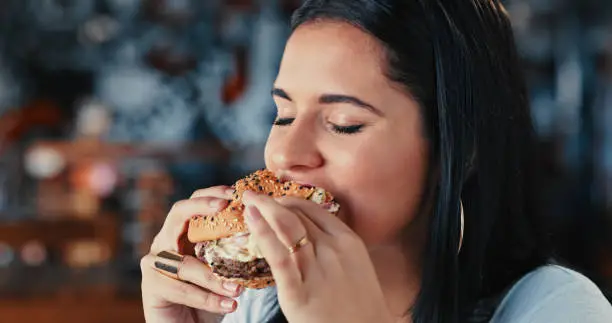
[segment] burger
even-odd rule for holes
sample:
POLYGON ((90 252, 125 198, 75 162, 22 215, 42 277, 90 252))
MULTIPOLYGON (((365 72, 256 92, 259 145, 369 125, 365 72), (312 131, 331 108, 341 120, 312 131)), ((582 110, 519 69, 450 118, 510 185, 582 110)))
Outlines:
POLYGON ((245 207, 242 202, 242 194, 248 190, 274 197, 290 196, 309 200, 320 205, 332 215, 336 215, 340 208, 330 193, 321 188, 290 181, 284 181, 275 176, 273 172, 263 169, 238 180, 232 187, 234 191, 232 198, 226 208, 213 215, 195 216, 190 219, 187 236, 188 240, 195 244, 195 254, 198 259, 210 267, 215 275, 224 280, 229 280, 247 288, 260 289, 275 285, 270 268, 251 236, 244 221, 243 214, 245 207))

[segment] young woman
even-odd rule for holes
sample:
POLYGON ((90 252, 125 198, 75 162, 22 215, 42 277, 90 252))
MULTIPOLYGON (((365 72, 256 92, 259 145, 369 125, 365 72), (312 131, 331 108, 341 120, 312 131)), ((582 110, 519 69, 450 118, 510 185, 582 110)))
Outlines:
POLYGON ((225 285, 211 275, 210 270, 189 255, 172 261, 156 255, 163 250, 179 251, 177 241, 191 215, 214 212, 225 205, 227 186, 198 190, 191 199, 177 203, 142 264, 144 308, 147 322, 213 322, 206 313, 226 313, 223 322, 434 322, 612 322, 612 308, 592 282, 575 271, 551 263, 536 212, 537 181, 533 161, 534 138, 526 93, 508 16, 499 2, 492 0, 315 0, 306 2, 294 15, 293 27, 272 92, 279 112, 265 150, 266 167, 291 179, 324 187, 335 195, 342 206, 338 219, 330 216, 310 202, 245 194, 247 224, 271 267, 277 287, 243 293, 237 286, 225 285), (179 279, 170 279, 155 270, 155 261, 176 266, 179 279), (307 243, 294 253, 287 250, 306 236, 307 243))

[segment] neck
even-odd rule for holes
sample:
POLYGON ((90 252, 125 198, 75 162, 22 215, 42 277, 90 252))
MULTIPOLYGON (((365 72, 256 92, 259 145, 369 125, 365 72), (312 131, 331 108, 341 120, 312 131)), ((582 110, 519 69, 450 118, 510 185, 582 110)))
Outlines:
POLYGON ((411 322, 410 315, 405 315, 412 306, 420 289, 421 276, 420 261, 416 254, 412 250, 407 251, 398 244, 381 246, 370 249, 370 255, 375 267, 380 285, 383 291, 387 306, 392 315, 402 322, 411 322))

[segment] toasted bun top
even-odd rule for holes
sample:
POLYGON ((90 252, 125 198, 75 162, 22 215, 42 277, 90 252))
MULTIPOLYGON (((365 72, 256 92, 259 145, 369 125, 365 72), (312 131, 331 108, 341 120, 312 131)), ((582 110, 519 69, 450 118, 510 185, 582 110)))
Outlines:
MULTIPOLYGON (((314 187, 289 181, 285 182, 281 182, 270 170, 259 170, 237 181, 233 187, 235 190, 232 199, 226 208, 214 215, 206 216, 195 216, 190 220, 188 232, 188 240, 194 243, 211 240, 217 240, 240 232, 244 232, 248 231, 243 216, 244 206, 242 203, 242 194, 248 190, 260 193, 265 193, 272 197, 291 196, 308 199, 317 191, 322 191, 314 187)), ((322 202, 335 203, 331 194, 323 191, 325 195, 322 202)))

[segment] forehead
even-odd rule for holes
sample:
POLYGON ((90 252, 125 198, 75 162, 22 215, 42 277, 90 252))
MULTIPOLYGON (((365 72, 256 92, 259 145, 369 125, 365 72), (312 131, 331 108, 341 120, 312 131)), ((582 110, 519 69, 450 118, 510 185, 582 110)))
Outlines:
POLYGON ((319 92, 326 91, 347 92, 364 91, 373 87, 388 85, 383 73, 384 57, 382 48, 375 38, 350 24, 330 21, 305 24, 296 29, 288 41, 285 50, 277 79, 276 86, 282 87, 289 91, 312 91, 319 92))

